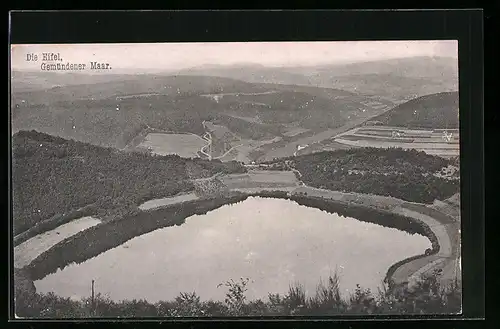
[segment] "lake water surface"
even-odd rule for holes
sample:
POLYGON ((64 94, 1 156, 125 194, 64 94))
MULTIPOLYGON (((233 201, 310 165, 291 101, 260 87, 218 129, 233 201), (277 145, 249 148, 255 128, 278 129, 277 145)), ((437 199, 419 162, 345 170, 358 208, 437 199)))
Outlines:
POLYGON ((165 228, 137 237, 125 243, 79 265, 73 264, 34 283, 39 293, 46 293, 51 291, 61 296, 77 298, 90 296, 91 280, 95 279, 95 290, 115 300, 130 299, 145 299, 151 302, 174 299, 181 292, 197 292, 203 300, 223 300, 226 290, 216 286, 226 280, 247 277, 251 279, 246 296, 250 299, 266 298, 269 292, 284 293, 288 290, 289 284, 297 282, 305 285, 307 295, 313 295, 320 279, 325 279, 336 270, 340 276, 340 287, 344 293, 351 292, 357 284, 375 290, 380 286, 388 268, 395 262, 410 256, 423 253, 425 249, 431 247, 430 241, 425 237, 327 213, 318 209, 302 206, 290 200, 252 197, 233 205, 227 205, 203 215, 190 216, 183 225, 165 228))

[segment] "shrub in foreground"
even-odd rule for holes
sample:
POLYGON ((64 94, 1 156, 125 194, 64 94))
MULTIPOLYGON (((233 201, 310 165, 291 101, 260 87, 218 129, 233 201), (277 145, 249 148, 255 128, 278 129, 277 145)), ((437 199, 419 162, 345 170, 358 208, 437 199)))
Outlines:
POLYGON ((288 292, 284 295, 269 293, 267 300, 258 299, 249 301, 245 295, 250 280, 242 278, 238 281, 230 280, 218 286, 227 288, 226 298, 222 301, 202 301, 195 292, 181 294, 173 300, 154 303, 138 300, 115 302, 99 294, 92 301, 89 297, 78 301, 56 296, 52 293, 44 295, 35 293, 29 294, 23 292, 21 288, 16 288, 16 314, 21 317, 54 318, 75 318, 98 317, 108 318, 125 317, 177 317, 248 316, 284 316, 295 315, 299 316, 354 315, 385 314, 391 315, 418 314, 448 314, 459 313, 461 309, 461 287, 455 282, 445 287, 440 286, 439 273, 435 272, 430 275, 424 276, 413 286, 403 285, 389 289, 385 288, 375 293, 358 285, 353 293, 346 297, 341 295, 339 285, 339 277, 335 274, 317 285, 316 293, 312 296, 307 296, 304 287, 299 284, 290 285, 288 292))

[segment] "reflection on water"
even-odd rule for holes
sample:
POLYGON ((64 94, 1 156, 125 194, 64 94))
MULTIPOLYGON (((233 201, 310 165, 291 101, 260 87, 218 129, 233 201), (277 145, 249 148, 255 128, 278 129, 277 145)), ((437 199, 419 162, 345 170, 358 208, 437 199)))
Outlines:
POLYGON ((164 228, 135 238, 79 265, 71 265, 35 283, 38 292, 45 293, 51 291, 65 297, 85 297, 90 295, 91 280, 94 279, 96 292, 107 294, 113 299, 146 299, 152 302, 173 299, 181 292, 196 292, 204 299, 224 300, 225 289, 216 286, 227 280, 249 277, 252 281, 248 287, 247 298, 267 298, 268 292, 283 293, 287 291, 290 283, 298 282, 304 285, 308 294, 314 294, 316 285, 320 278, 324 279, 337 269, 341 277, 340 285, 343 291, 352 291, 357 283, 374 290, 380 285, 390 265, 406 257, 421 253, 431 245, 427 238, 332 214, 317 209, 299 205, 289 200, 251 197, 242 202, 221 207, 204 215, 195 215, 186 219, 186 223, 180 226, 164 228))

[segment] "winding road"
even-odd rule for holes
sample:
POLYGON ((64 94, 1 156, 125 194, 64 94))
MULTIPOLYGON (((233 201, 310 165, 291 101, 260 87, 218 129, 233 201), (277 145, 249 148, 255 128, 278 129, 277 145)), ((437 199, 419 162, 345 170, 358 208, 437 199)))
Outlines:
POLYGON ((202 123, 203 127, 206 131, 204 135, 202 137, 207 143, 207 144, 203 146, 200 150, 201 153, 207 156, 209 160, 212 160, 211 150, 210 149, 210 154, 206 152, 207 147, 208 148, 211 148, 212 144, 212 138, 211 134, 208 130, 206 126, 206 122, 205 119, 202 123))
POLYGON ((208 148, 211 148, 212 142, 212 138, 210 132, 206 132, 202 137, 207 143, 207 144, 203 146, 200 150, 201 153, 207 156, 209 160, 212 160, 212 155, 206 152, 207 147, 208 148))
MULTIPOLYGON (((204 135, 202 137, 207 143, 207 144, 203 146, 200 150, 201 153, 207 156, 210 160, 215 159, 220 159, 224 157, 228 154, 233 150, 240 146, 244 145, 242 144, 238 144, 240 145, 233 146, 229 149, 223 154, 216 157, 213 157, 210 151, 210 155, 207 151, 207 148, 211 148, 213 141, 212 135, 210 131, 206 131, 204 135)), ((202 123, 205 130, 209 130, 208 129, 206 125, 206 121, 203 121, 202 123)))
POLYGON ((393 282, 400 283, 408 282, 410 284, 414 284, 422 274, 430 273, 436 269, 442 271, 440 280, 444 283, 449 283, 456 278, 460 280, 460 222, 456 221, 450 217, 436 210, 429 211, 430 208, 423 205, 406 203, 391 209, 393 213, 413 218, 422 222, 428 225, 434 233, 438 241, 440 248, 437 254, 428 256, 403 264, 396 269, 392 276, 393 282), (435 216, 428 216, 434 212, 435 216))

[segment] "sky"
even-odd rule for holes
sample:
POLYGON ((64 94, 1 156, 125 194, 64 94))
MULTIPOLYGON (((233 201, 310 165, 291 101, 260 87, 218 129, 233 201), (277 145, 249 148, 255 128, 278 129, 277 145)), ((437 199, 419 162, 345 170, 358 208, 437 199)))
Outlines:
POLYGON ((173 43, 127 44, 77 44, 11 45, 11 67, 15 70, 40 70, 41 58, 35 62, 26 60, 28 53, 38 54, 40 58, 42 52, 49 52, 60 53, 63 63, 86 63, 88 66, 90 61, 109 63, 112 68, 126 70, 135 69, 175 70, 204 65, 229 65, 243 63, 253 63, 268 66, 281 66, 310 65, 363 62, 394 58, 400 58, 420 56, 438 56, 458 58, 458 42, 454 40, 443 40, 439 41, 351 41, 321 42, 252 42, 230 43, 173 43))

